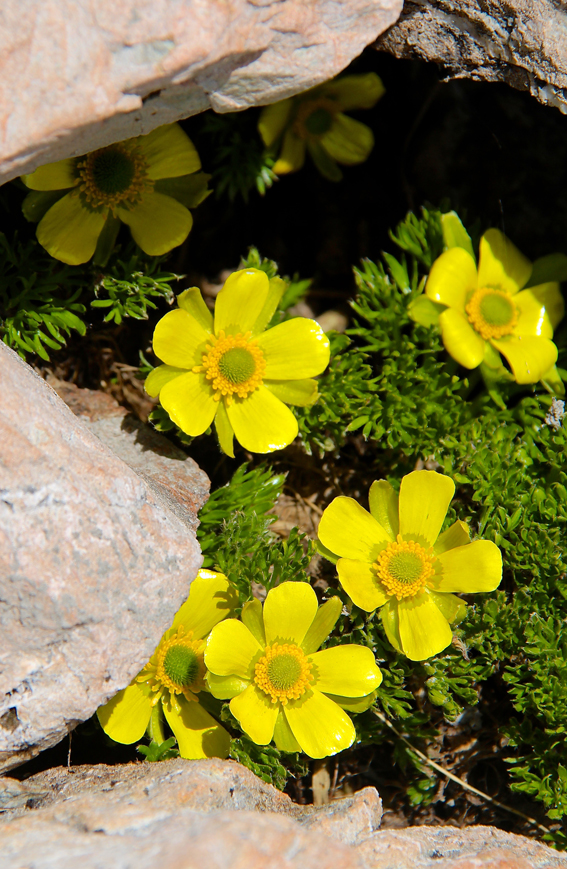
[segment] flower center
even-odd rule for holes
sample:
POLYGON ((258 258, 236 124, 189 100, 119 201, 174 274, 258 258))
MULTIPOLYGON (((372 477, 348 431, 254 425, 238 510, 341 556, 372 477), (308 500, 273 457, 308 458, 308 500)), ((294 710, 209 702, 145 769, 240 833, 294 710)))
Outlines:
POLYGON ((234 393, 240 398, 245 398, 262 384, 262 379, 266 365, 263 353, 256 341, 251 339, 251 332, 228 336, 221 330, 218 337, 211 336, 212 345, 208 345, 201 364, 192 369, 195 373, 204 372, 214 391, 214 399, 218 401, 225 396, 229 405, 234 393))
POLYGON ((302 138, 308 138, 319 137, 330 130, 334 120, 334 116, 338 110, 337 104, 332 99, 322 97, 314 100, 307 100, 300 104, 294 123, 293 128, 295 133, 302 138))
POLYGON ((270 697, 272 703, 281 702, 284 706, 292 699, 297 699, 303 695, 313 678, 311 672, 312 666, 301 649, 296 644, 282 644, 276 643, 266 647, 264 655, 255 666, 255 674, 254 679, 257 686, 270 697))
POLYGON ((187 700, 198 700, 197 695, 205 686, 204 678, 206 673, 204 658, 205 641, 192 639, 192 631, 186 634, 182 625, 177 630, 170 630, 163 637, 154 655, 138 676, 136 681, 149 684, 154 695, 151 703, 156 703, 164 693, 171 695, 183 694, 187 700))
POLYGON ((147 178, 147 162, 134 144, 120 143, 100 149, 89 154, 77 164, 79 193, 92 209, 106 208, 114 208, 119 205, 129 209, 138 203, 143 193, 152 188, 154 184, 147 178))
POLYGON ((486 288, 476 290, 466 306, 466 310, 469 321, 478 333, 486 340, 492 338, 498 339, 512 332, 517 322, 518 316, 518 310, 510 294, 504 291, 486 288))
POLYGON ((177 644, 172 646, 168 649, 164 658, 163 665, 164 670, 168 677, 177 685, 181 688, 185 688, 192 684, 197 676, 199 671, 199 662, 196 654, 193 649, 187 647, 186 645, 177 644))
POLYGON ((433 574, 435 557, 421 546, 413 541, 404 541, 399 534, 396 542, 389 543, 385 549, 380 553, 374 567, 378 578, 388 593, 400 600, 406 597, 413 597, 425 587, 433 574))

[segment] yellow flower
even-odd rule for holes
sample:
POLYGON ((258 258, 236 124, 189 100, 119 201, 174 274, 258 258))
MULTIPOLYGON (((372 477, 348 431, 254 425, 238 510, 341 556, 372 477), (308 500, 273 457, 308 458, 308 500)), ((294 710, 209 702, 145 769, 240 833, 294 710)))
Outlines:
POLYGON ((189 138, 176 123, 161 127, 146 135, 110 145, 78 158, 68 158, 39 168, 29 175, 22 176, 23 182, 33 191, 24 202, 23 211, 28 220, 40 220, 37 230, 38 241, 55 258, 72 265, 83 263, 102 250, 102 257, 112 249, 121 222, 128 225, 137 244, 149 255, 162 255, 184 241, 192 227, 192 217, 188 207, 194 207, 207 196, 206 181, 208 177, 198 172, 201 166, 198 154, 189 138))
POLYGON ((286 447, 298 434, 297 420, 286 404, 302 406, 312 404, 317 398, 317 383, 312 378, 323 371, 329 362, 329 341, 316 321, 303 318, 290 319, 264 332, 275 311, 286 284, 277 278, 270 281, 263 271, 250 268, 231 274, 216 299, 214 319, 197 288, 188 289, 177 297, 179 308, 166 314, 156 325, 153 340, 154 352, 165 364, 156 368, 146 379, 145 388, 149 395, 157 397, 175 424, 191 437, 202 434, 214 421, 221 449, 233 457, 233 435, 248 451, 266 453, 286 447))
POLYGON ((268 106, 261 113, 258 128, 265 145, 278 151, 281 146, 280 156, 273 168, 276 174, 283 174, 299 170, 303 165, 307 149, 321 174, 330 180, 338 182, 343 176, 337 164, 352 165, 364 162, 368 157, 374 145, 374 137, 370 128, 344 114, 346 110, 371 108, 384 93, 382 82, 375 73, 347 76, 325 83, 299 95, 268 106))
POLYGON ((438 317, 445 350, 465 368, 474 369, 483 362, 492 369, 501 367, 500 353, 506 358, 518 384, 534 383, 543 378, 553 367, 557 359, 557 349, 552 340, 553 330, 564 314, 564 302, 557 282, 548 282, 522 290, 531 277, 532 265, 500 231, 492 228, 481 237, 478 269, 470 252, 458 246, 446 250, 433 264, 426 286, 426 295, 433 301, 448 307, 438 317))
POLYGON ((440 652, 452 642, 452 632, 449 624, 464 612, 464 603, 451 592, 471 593, 492 591, 499 585, 502 575, 501 552, 493 542, 482 540, 471 542, 467 525, 459 520, 443 533, 439 533, 456 486, 450 478, 432 471, 415 471, 402 479, 399 497, 387 481, 374 481, 369 492, 370 514, 351 498, 341 496, 335 499, 324 512, 319 525, 319 537, 324 547, 339 556, 337 570, 341 584, 356 605, 369 613, 380 607, 383 624, 390 643, 412 660, 423 660, 440 652))
POLYGON ((355 740, 355 730, 351 720, 344 710, 362 711, 370 706, 382 677, 370 648, 354 645, 344 645, 317 651, 336 623, 343 605, 335 596, 318 608, 316 594, 307 582, 285 582, 268 593, 263 607, 257 599, 247 603, 242 610, 242 621, 229 619, 215 627, 208 640, 205 655, 210 690, 216 698, 230 699, 230 710, 254 743, 265 745, 273 739, 280 750, 291 752, 302 751, 313 758, 322 758, 348 748, 355 740))
POLYGON ((177 740, 181 756, 185 758, 228 757, 230 735, 211 715, 205 707, 208 691, 205 680, 206 670, 204 659, 205 638, 214 626, 231 613, 238 600, 225 575, 201 569, 191 586, 188 599, 175 616, 172 627, 164 634, 154 655, 131 684, 98 710, 97 715, 104 730, 113 740, 127 745, 142 739, 151 720, 151 734, 156 741, 163 742, 164 738, 161 728, 161 709, 177 740))

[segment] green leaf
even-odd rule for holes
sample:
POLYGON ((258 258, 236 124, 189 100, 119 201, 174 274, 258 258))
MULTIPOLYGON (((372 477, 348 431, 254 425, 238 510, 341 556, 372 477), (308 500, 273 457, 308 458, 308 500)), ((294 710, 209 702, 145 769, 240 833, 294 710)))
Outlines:
POLYGON ((555 253, 540 258, 534 261, 531 275, 525 287, 525 289, 549 282, 561 282, 567 280, 567 255, 560 253, 555 253))
POLYGON ((475 259, 472 241, 456 212, 452 211, 441 215, 440 219, 441 223, 444 243, 446 248, 460 247, 466 250, 475 259))

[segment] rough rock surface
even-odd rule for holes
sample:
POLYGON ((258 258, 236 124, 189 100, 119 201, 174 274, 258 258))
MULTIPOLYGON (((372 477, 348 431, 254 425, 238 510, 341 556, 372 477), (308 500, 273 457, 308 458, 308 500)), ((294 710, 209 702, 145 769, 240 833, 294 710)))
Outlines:
POLYGON ((442 64, 452 77, 466 77, 491 81, 503 81, 520 90, 527 90, 541 102, 558 108, 567 114, 567 9, 564 4, 550 0, 442 0, 408 0, 398 22, 377 40, 376 47, 400 57, 414 57, 442 64))
POLYGON ((173 760, 162 763, 52 769, 5 788, 20 800, 0 816, 0 869, 77 869, 94 869, 104 865, 109 869, 195 869, 202 866, 218 869, 290 869, 414 869, 566 869, 567 857, 531 840, 487 827, 464 828, 426 827, 380 832, 381 802, 374 788, 367 788, 347 798, 317 809, 295 805, 285 796, 236 763, 216 760, 198 761, 173 760), (29 790, 31 808, 22 807, 21 788, 29 790))
POLYGON ((4 0, 0 16, 0 77, 3 83, 0 99, 0 183, 56 159, 85 153, 112 142, 145 133, 163 124, 196 114, 210 107, 221 113, 276 101, 332 77, 341 70, 399 16, 403 0, 257 0, 120 0, 27 0, 4 0))
MULTIPOLYGON (((147 660, 187 594, 202 560, 192 528, 155 496, 153 489, 94 435, 39 376, 11 350, 0 341, 0 385, 3 403, 0 424, 0 770, 13 767, 63 738, 66 733, 131 680, 147 660)), ((203 475, 196 472, 195 507, 204 500, 203 475)))

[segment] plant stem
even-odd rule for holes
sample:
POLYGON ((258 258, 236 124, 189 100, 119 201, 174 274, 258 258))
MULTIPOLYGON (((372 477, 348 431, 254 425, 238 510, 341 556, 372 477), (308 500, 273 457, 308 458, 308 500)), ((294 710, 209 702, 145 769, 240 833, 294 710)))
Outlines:
POLYGON ((161 702, 159 702, 153 707, 150 720, 148 727, 148 735, 152 741, 160 745, 165 741, 165 736, 163 728, 163 722, 161 702))

